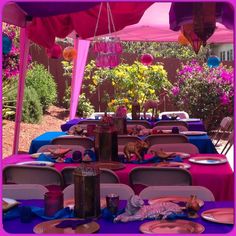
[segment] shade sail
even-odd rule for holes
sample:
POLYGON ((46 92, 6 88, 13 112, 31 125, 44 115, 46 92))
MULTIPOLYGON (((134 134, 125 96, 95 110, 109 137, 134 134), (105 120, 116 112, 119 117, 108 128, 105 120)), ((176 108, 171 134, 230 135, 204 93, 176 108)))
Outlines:
MULTIPOLYGON (((37 17, 33 19, 32 23, 28 26, 29 34, 29 38, 36 43, 40 45, 48 48, 52 47, 55 40, 55 37, 64 38, 74 30, 75 30, 80 38, 89 38, 95 35, 95 31, 100 5, 97 5, 85 11, 82 11, 75 13, 61 15, 48 17, 37 17)), ((115 30, 122 30, 125 26, 136 23, 138 22, 147 8, 154 3, 150 2, 146 3, 126 2, 111 2, 110 5, 115 25, 115 30)), ((103 4, 100 20, 99 21, 96 35, 100 35, 109 32, 108 26, 107 9, 106 4, 103 4)))
MULTIPOLYGON (((169 18, 169 11, 172 3, 155 3, 146 10, 141 19, 137 24, 126 26, 123 30, 113 33, 122 39, 120 40, 129 41, 145 41, 168 42, 174 42, 178 40, 179 33, 170 29, 169 18)), ((209 38, 208 43, 233 43, 233 31, 228 29, 223 25, 217 22, 217 28, 214 33, 212 37, 209 38)), ((192 20, 191 19, 189 14, 188 21, 192 20)), ((180 30, 180 27, 177 29, 175 30, 180 30)), ((218 18, 219 20, 219 13, 218 18)))

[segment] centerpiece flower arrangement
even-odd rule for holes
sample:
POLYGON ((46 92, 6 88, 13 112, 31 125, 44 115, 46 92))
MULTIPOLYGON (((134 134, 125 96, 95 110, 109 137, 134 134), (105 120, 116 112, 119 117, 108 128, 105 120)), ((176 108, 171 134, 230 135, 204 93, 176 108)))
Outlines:
POLYGON ((216 127, 224 116, 233 116, 234 83, 233 85, 233 68, 221 65, 215 68, 209 68, 206 63, 202 64, 195 60, 187 62, 181 64, 181 68, 177 72, 177 81, 174 85, 172 89, 172 96, 176 106, 181 110, 183 110, 189 113, 190 117, 200 118, 204 120, 207 130, 210 130, 216 127))

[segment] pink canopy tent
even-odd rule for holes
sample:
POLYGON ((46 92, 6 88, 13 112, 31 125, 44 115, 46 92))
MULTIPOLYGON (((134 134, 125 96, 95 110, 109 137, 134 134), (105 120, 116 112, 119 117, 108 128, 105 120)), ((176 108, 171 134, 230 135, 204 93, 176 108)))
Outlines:
MULTIPOLYGON (((29 3, 29 5, 22 3, 18 5, 14 4, 10 4, 5 7, 3 13, 3 21, 15 24, 22 27, 21 34, 20 63, 20 73, 18 90, 15 132, 13 153, 18 153, 18 146, 23 97, 27 58, 29 47, 29 39, 45 47, 50 48, 53 44, 56 37, 65 37, 74 30, 81 38, 75 37, 74 47, 79 53, 74 62, 72 85, 70 112, 70 119, 75 117, 83 76, 84 70, 86 63, 90 42, 93 37, 97 20, 99 5, 92 3, 88 5, 84 2, 82 6, 77 5, 83 3, 70 3, 66 2, 57 8, 54 4, 54 11, 50 11, 48 15, 44 13, 47 8, 47 3, 39 3, 37 11, 33 11, 34 3, 29 3), (29 17, 34 19, 30 23, 26 22, 29 17), (42 11, 43 17, 40 17, 40 11, 42 11), (77 4, 74 7, 69 4, 77 4), (64 9, 66 14, 62 14, 64 9), (83 25, 79 23, 83 21, 83 25)), ((119 36, 121 40, 138 41, 148 41, 171 42, 177 41, 179 34, 169 29, 169 17, 170 3, 146 3, 142 2, 138 4, 134 2, 126 3, 115 3, 110 3, 117 32, 111 33, 119 36)), ((207 42, 226 43, 233 42, 233 32, 226 28, 222 25, 218 24, 215 33, 207 42)), ((106 9, 104 8, 101 15, 102 16, 97 33, 99 35, 108 33, 106 9)))

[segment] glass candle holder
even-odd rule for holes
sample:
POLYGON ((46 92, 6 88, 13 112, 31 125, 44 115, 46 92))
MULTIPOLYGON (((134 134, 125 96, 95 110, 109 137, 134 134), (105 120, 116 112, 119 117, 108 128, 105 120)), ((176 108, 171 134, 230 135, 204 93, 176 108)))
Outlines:
POLYGON ((49 192, 45 193, 44 198, 44 212, 45 216, 52 216, 58 211, 62 209, 63 209, 64 205, 64 200, 63 193, 61 192, 51 191, 53 192, 49 192))
POLYGON ((119 202, 119 196, 118 194, 110 193, 112 194, 109 194, 106 196, 106 200, 107 208, 112 214, 116 214, 117 210, 118 212, 119 202))

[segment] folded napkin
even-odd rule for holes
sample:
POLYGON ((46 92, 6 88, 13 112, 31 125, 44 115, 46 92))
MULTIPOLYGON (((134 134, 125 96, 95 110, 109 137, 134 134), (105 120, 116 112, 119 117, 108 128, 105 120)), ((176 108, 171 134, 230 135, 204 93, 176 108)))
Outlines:
MULTIPOLYGON (((52 220, 52 219, 69 218, 73 218, 74 216, 74 212, 68 207, 62 209, 55 213, 55 215, 51 216, 45 216, 44 213, 44 208, 36 207, 31 206, 32 216, 33 217, 37 216, 43 219, 52 220)), ((22 212, 21 208, 23 208, 23 206, 21 207, 17 207, 12 209, 5 213, 4 212, 3 218, 6 220, 8 220, 23 217, 21 216, 22 212)))
POLYGON ((187 219, 188 217, 187 213, 183 212, 178 213, 174 212, 173 212, 167 216, 166 219, 169 220, 183 219, 187 219))
POLYGON ((46 155, 42 153, 43 154, 40 154, 38 158, 35 160, 40 161, 46 161, 55 163, 55 161, 50 155, 46 155))
POLYGON ((78 226, 89 223, 93 220, 89 219, 85 219, 87 220, 64 220, 59 223, 60 224, 55 225, 56 228, 67 228, 71 227, 74 231, 78 226))

